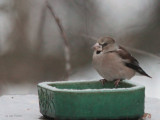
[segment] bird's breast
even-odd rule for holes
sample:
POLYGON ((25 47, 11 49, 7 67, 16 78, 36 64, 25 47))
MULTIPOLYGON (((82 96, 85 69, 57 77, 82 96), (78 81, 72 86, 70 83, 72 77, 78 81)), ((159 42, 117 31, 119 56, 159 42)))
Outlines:
POLYGON ((134 71, 126 67, 123 63, 121 58, 115 53, 106 53, 106 54, 101 53, 99 54, 94 54, 93 57, 93 64, 98 73, 104 78, 110 81, 112 81, 114 79, 128 78, 132 77, 134 73, 132 72, 134 71))

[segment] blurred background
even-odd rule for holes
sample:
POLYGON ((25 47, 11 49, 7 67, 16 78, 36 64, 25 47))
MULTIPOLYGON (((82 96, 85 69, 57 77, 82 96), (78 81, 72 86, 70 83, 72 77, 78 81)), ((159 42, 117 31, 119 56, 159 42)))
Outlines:
MULTIPOLYGON (((160 0, 117 0, 119 1, 110 0, 48 0, 49 4, 51 5, 63 26, 65 32, 68 39, 71 53, 71 60, 72 72, 68 80, 88 80, 99 79, 101 78, 92 66, 92 52, 91 47, 95 42, 91 37, 109 36, 114 38, 118 43, 124 46, 139 60, 142 67, 147 73, 153 77, 151 80, 145 77, 137 76, 131 80, 146 86, 146 96, 160 98, 160 82, 159 78, 160 72, 159 70, 160 66, 160 11, 160 0)), ((64 42, 54 18, 46 6, 45 0, 0 0, 0 95, 9 94, 37 94, 37 83, 44 81, 53 81, 64 80, 66 75, 65 66, 64 42)))

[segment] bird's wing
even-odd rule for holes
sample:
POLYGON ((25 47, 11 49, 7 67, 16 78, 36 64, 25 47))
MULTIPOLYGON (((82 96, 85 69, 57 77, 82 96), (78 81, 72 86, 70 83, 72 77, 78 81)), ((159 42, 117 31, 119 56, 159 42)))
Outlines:
POLYGON ((126 49, 120 46, 119 45, 119 49, 115 52, 123 59, 124 64, 128 67, 135 70, 137 72, 143 75, 151 78, 139 65, 139 63, 126 49))

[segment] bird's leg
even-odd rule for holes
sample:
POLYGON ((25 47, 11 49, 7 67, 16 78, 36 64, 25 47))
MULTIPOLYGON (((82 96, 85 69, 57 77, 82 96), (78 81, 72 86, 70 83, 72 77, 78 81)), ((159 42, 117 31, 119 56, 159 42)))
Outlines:
POLYGON ((106 82, 108 81, 105 79, 101 79, 100 81, 102 84, 103 86, 105 83, 106 82))
POLYGON ((120 81, 121 81, 121 79, 117 79, 114 83, 115 87, 117 87, 118 86, 120 81))

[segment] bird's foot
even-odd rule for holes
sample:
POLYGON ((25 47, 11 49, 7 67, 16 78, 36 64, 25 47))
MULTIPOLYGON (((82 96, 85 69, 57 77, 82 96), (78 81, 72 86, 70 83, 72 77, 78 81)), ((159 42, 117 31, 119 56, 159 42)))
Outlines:
POLYGON ((106 82, 108 81, 105 79, 101 79, 100 81, 102 84, 103 86, 105 83, 106 82))
POLYGON ((119 83, 121 80, 119 79, 114 82, 115 87, 118 87, 119 83))

